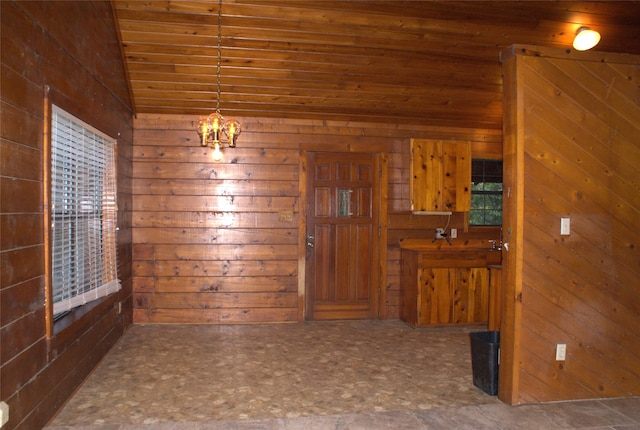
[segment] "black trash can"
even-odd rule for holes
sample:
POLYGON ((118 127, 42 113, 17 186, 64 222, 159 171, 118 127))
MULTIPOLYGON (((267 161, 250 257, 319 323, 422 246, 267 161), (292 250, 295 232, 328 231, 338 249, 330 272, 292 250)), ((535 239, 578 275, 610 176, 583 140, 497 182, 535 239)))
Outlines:
POLYGON ((498 391, 499 346, 500 342, 499 331, 488 331, 484 332, 478 332, 470 333, 473 380, 473 384, 484 392, 490 395, 497 395, 498 391))

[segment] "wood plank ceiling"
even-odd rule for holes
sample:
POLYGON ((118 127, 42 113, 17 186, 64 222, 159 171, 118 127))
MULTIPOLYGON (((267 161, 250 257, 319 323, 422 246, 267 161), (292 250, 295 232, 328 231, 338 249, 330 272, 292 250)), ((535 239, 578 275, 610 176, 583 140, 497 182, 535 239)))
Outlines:
MULTIPOLYGON (((323 0, 222 0, 221 109, 223 115, 361 121, 498 129, 502 128, 502 84, 499 51, 512 44, 537 45, 570 49, 574 34, 579 27, 587 25, 603 34, 598 51, 640 54, 640 2, 493 2, 323 0)), ((136 113, 207 114, 216 109, 216 87, 218 1, 162 1, 112 0, 136 113)))

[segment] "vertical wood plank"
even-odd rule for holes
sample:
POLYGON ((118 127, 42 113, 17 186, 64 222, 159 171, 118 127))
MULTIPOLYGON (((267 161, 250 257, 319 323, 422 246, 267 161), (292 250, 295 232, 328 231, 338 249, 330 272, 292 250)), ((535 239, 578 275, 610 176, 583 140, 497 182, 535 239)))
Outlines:
POLYGON ((503 205, 503 225, 505 248, 503 255, 502 283, 503 287, 501 301, 503 322, 501 336, 501 365, 499 369, 498 390, 498 397, 503 401, 510 404, 518 404, 520 400, 519 396, 521 312, 522 288, 522 231, 524 212, 524 183, 523 118, 523 101, 521 97, 524 85, 520 76, 521 72, 517 64, 523 60, 519 57, 512 57, 502 64, 505 76, 503 109, 504 113, 503 170, 503 187, 505 191, 503 205))
POLYGON ((472 158, 471 153, 471 146, 470 142, 458 142, 455 149, 456 150, 455 187, 455 212, 468 212, 471 208, 471 162, 472 158))
POLYGON ((494 266, 490 268, 489 279, 489 289, 488 330, 494 331, 495 330, 501 331, 501 326, 502 314, 501 316, 502 307, 501 303, 502 293, 501 285, 502 279, 502 269, 494 266))

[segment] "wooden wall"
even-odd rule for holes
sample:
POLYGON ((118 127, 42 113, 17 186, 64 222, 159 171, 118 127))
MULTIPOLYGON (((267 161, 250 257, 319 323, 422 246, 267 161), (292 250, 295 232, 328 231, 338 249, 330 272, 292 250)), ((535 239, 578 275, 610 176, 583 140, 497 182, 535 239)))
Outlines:
POLYGON ((40 429, 74 391, 131 322, 131 148, 133 137, 132 114, 111 9, 108 2, 18 2, 2 0, 0 4, 1 27, 0 190, 0 399, 10 406, 8 429, 40 429), (124 289, 119 294, 108 298, 84 315, 72 314, 76 320, 49 341, 46 334, 45 315, 43 219, 43 142, 45 85, 50 86, 50 96, 56 104, 118 140, 119 231, 118 236, 119 275, 124 289), (123 302, 123 313, 118 315, 118 302, 123 302))
MULTIPOLYGON (((193 116, 139 115, 135 122, 133 183, 134 301, 134 321, 157 323, 234 323, 298 321, 302 318, 299 281, 301 256, 299 250, 300 231, 298 224, 305 203, 300 201, 300 152, 303 147, 318 145, 335 149, 366 145, 386 147, 389 155, 388 188, 387 192, 389 213, 387 277, 382 293, 381 318, 399 318, 400 266, 399 239, 406 237, 433 238, 433 228, 445 226, 446 217, 409 215, 409 137, 426 137, 471 140, 475 155, 501 157, 501 132, 485 130, 391 126, 369 123, 358 123, 240 118, 243 128, 236 149, 225 149, 224 159, 219 163, 212 162, 210 149, 200 147, 194 124, 198 118, 193 116), (279 220, 281 211, 293 212, 292 220, 279 220)), ((451 227, 463 228, 462 215, 453 215, 451 227)), ((459 241, 484 234, 460 234, 459 241)), ((483 235, 496 235, 495 229, 483 235)))
POLYGON ((515 404, 571 399, 640 396, 640 179, 640 57, 599 53, 581 53, 516 47, 505 54, 505 187, 512 187, 513 200, 506 203, 504 229, 512 229, 511 246, 503 286, 510 290, 505 317, 515 323, 515 331, 503 332, 501 379, 508 385, 500 398, 515 404), (561 343, 568 345, 566 361, 555 361, 555 346, 561 343), (560 236, 560 217, 570 217, 570 236, 560 236))

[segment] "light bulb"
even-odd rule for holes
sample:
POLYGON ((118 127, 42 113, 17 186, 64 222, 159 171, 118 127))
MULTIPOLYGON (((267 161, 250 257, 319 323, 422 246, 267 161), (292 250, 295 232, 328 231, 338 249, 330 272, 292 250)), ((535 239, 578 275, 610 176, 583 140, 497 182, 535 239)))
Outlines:
POLYGON ((230 119, 225 125, 224 133, 228 136, 229 142, 229 147, 235 148, 237 138, 241 131, 240 123, 234 119, 230 119))
POLYGON ((201 145, 203 146, 207 146, 208 130, 208 125, 206 120, 200 120, 199 122, 197 131, 201 139, 201 145))
POLYGON ((214 143, 220 142, 220 133, 222 130, 222 125, 224 120, 222 116, 221 116, 219 112, 215 112, 209 116, 207 120, 210 130, 211 137, 214 143))
POLYGON ((223 154, 221 150, 220 145, 218 142, 216 142, 214 148, 212 155, 214 161, 218 161, 222 160, 223 156, 223 154))

